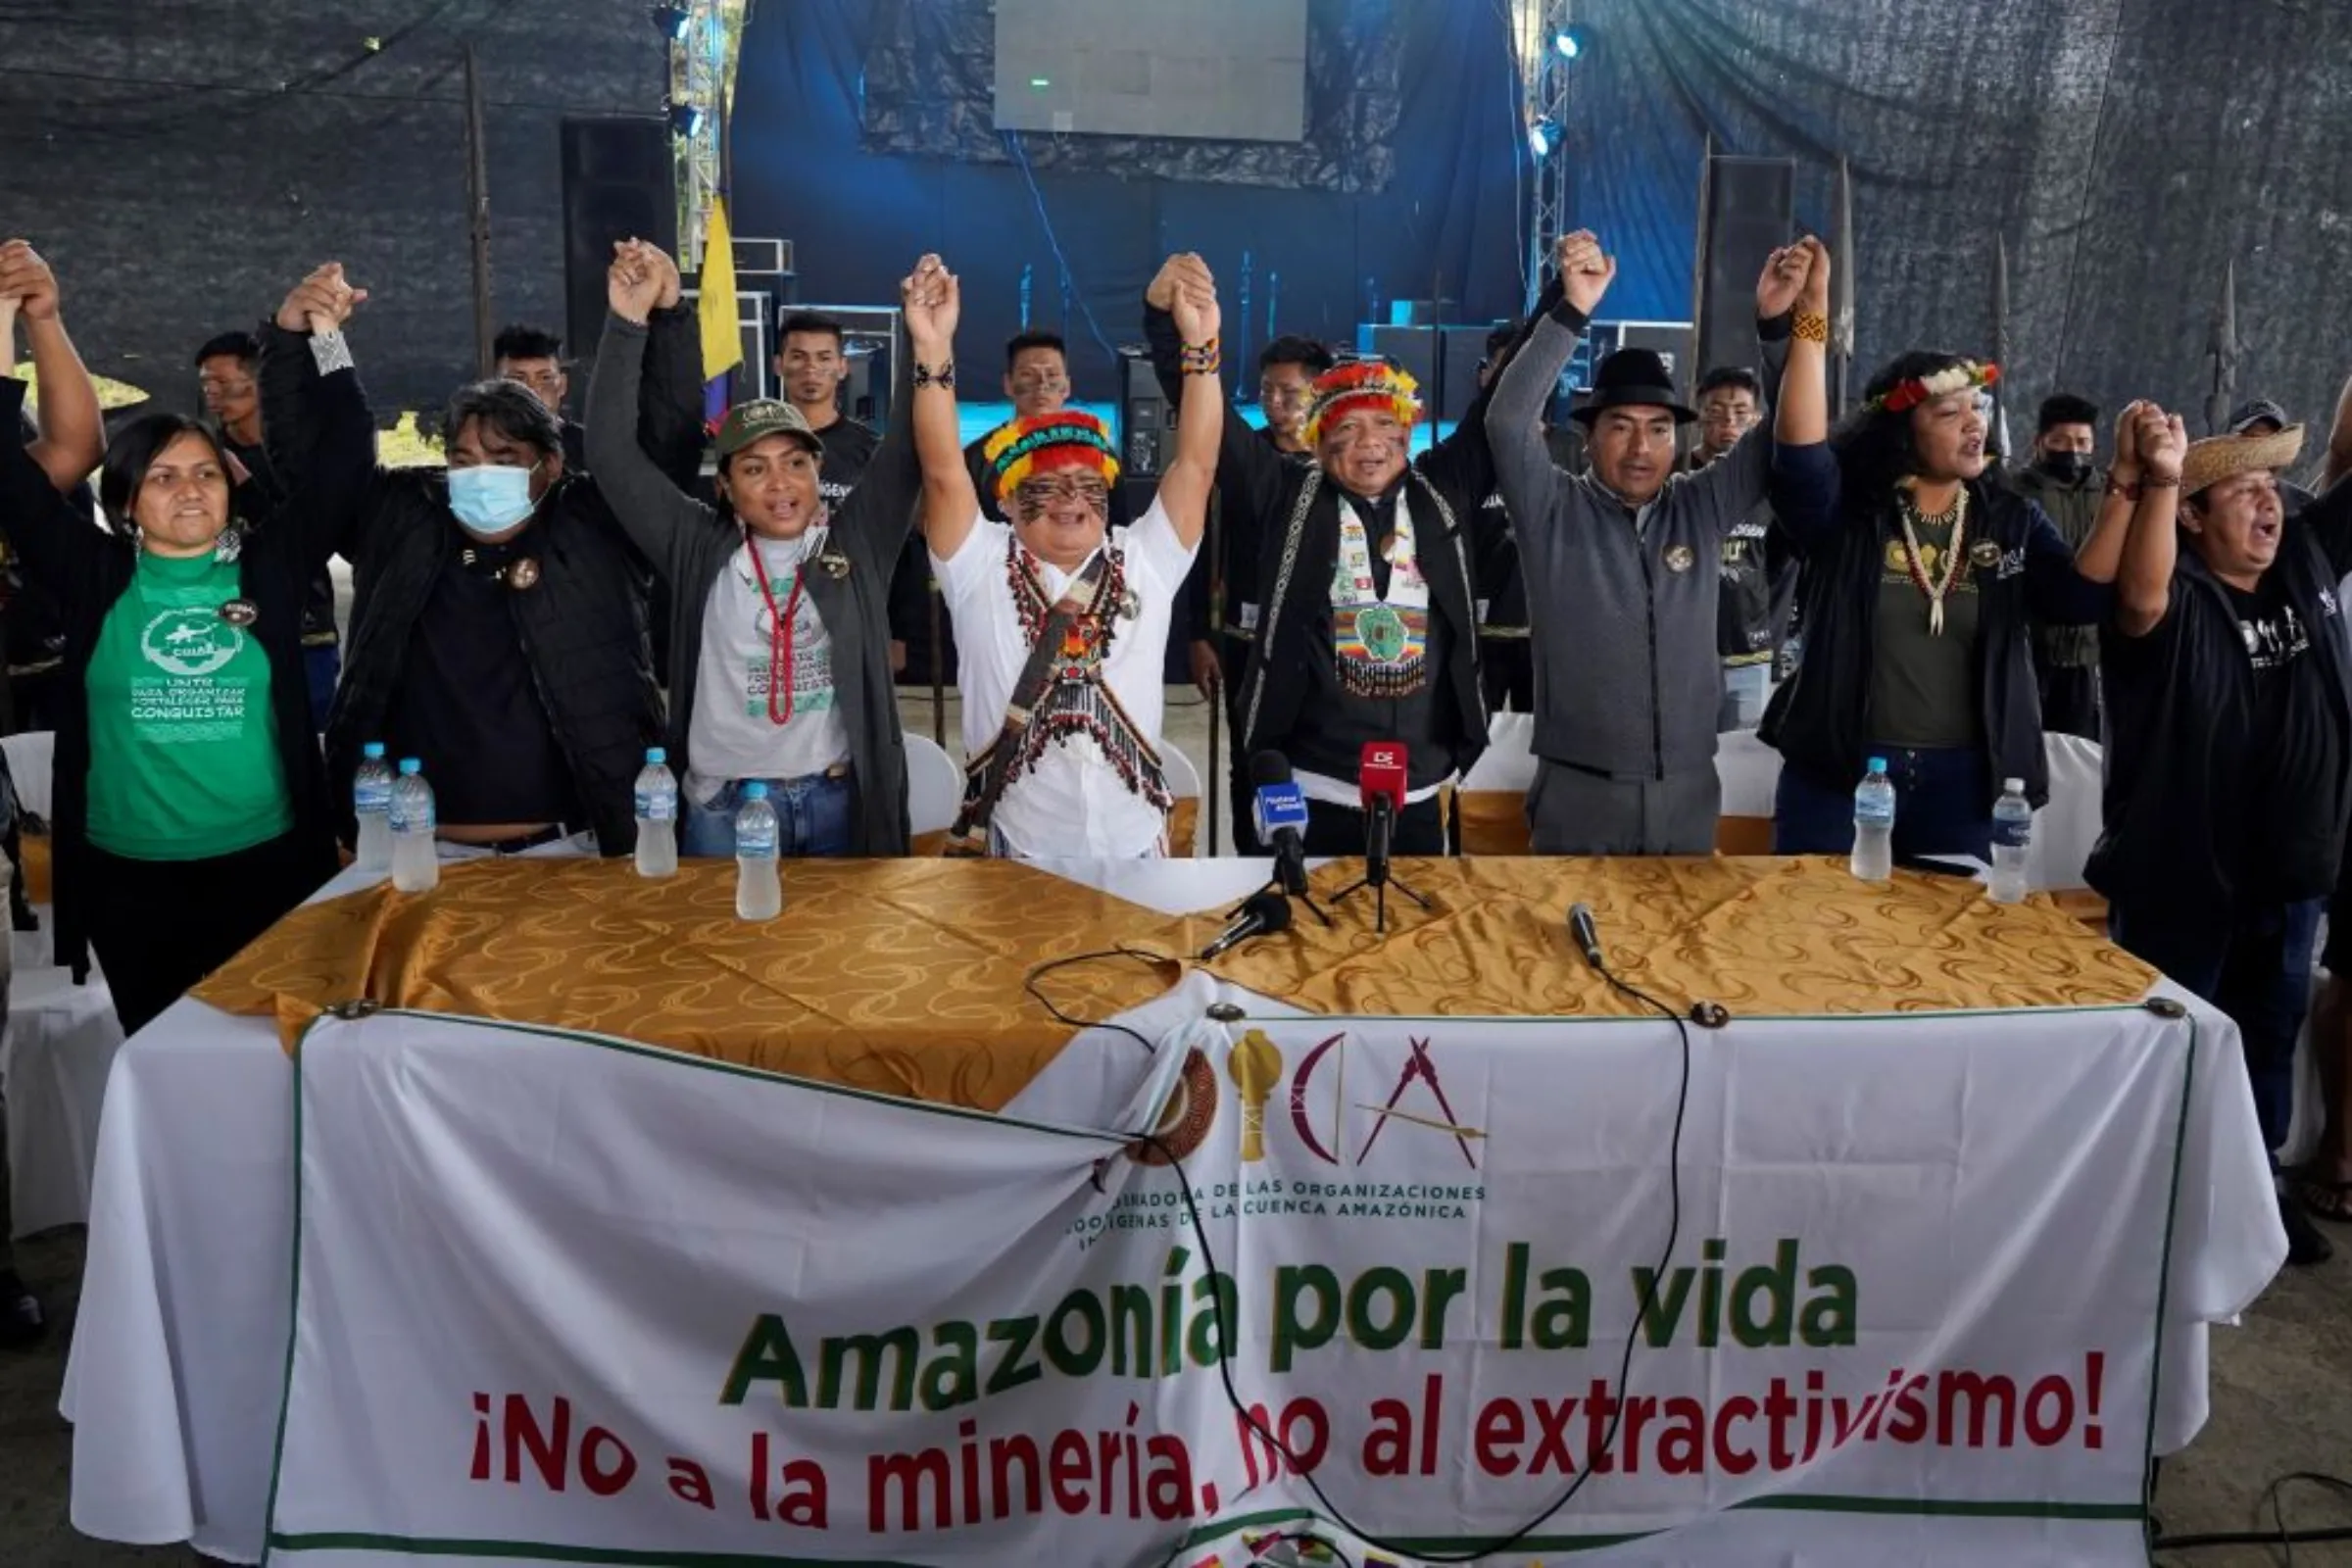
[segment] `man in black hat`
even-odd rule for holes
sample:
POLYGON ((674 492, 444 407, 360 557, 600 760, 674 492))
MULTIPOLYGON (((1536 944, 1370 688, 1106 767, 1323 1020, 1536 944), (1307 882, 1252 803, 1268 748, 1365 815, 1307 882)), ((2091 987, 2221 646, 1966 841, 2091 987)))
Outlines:
MULTIPOLYGON (((1601 364, 1591 402, 1574 416, 1589 429, 1590 473, 1571 473, 1555 466, 1544 445, 1541 412, 1616 270, 1592 234, 1580 231, 1560 241, 1558 260, 1563 295, 1498 382, 1488 422, 1495 468, 1516 534, 1528 598, 1537 677, 1534 748, 1540 766, 1528 803, 1532 847, 1544 855, 1700 855, 1713 850, 1721 793, 1714 762, 1723 679, 1717 644, 1721 560, 1726 535, 1766 499, 1772 451, 1769 421, 1743 435, 1724 457, 1695 472, 1676 474, 1676 430, 1698 416, 1679 402, 1663 361, 1648 350, 1621 350, 1601 364)), ((1816 240, 1773 253, 1757 288, 1759 329, 1774 385, 1816 240)), ((1808 318, 1801 329, 1826 331, 1826 322, 1808 318)))

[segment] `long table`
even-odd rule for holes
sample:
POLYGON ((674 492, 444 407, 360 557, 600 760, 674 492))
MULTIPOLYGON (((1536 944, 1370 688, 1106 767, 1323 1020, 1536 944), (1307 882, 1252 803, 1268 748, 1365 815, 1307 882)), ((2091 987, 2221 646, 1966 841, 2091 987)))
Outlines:
MULTIPOLYGON (((260 1560, 288 1357, 295 1230, 295 1077, 286 1042, 312 1018, 286 999, 306 984, 286 977, 269 1015, 185 1000, 122 1049, 104 1107, 81 1311, 60 1408, 75 1426, 72 1519, 84 1534, 136 1544, 188 1541, 211 1556, 260 1560)), ((2285 1253, 2235 1031, 2221 1015, 2158 983, 2196 1027, 2181 1063, 2176 1161, 2146 1444, 2157 1453, 2180 1448, 2206 1419, 2206 1327, 2240 1312, 2269 1282, 2285 1253)), ((1280 1021, 1353 1012, 1366 1039, 1380 1033, 1376 1001, 1418 966, 1454 980, 1472 1004, 1510 977, 1461 971, 1462 956, 1534 939, 1473 894, 1484 876, 1473 862, 1450 871, 1440 904, 1458 913, 1380 941, 1351 903, 1338 928, 1243 954, 1232 977, 1089 962, 1039 983, 1072 1017, 1096 1018, 1089 1002, 1132 994, 1113 1021, 1150 1040, 1173 1040, 1221 1007, 1267 1033, 1296 1071, 1315 1044, 1280 1021)), ((825 1041, 817 1051, 778 1062, 806 1081, 872 1092, 872 1073, 905 1070, 910 1098, 976 1107, 1021 1125, 1113 1128, 1167 1089, 1173 1054, 1148 1057, 1106 1026, 1076 1032, 1015 1003, 1004 1026, 1018 1071, 928 1077, 903 1062, 970 1027, 950 1015, 900 1052, 871 1050, 887 982, 853 1008, 819 1018, 807 982, 776 982, 794 1033, 825 1041)), ((1835 1107, 1849 1138, 1856 1106, 1893 1107, 1912 1073, 1836 1029, 1756 1018, 1694 1046, 1692 1106, 1717 1146, 1686 1145, 1686 1172, 1732 1169, 1731 1105, 1766 1087, 1835 1107)), ((1756 947, 1759 964, 1802 936, 1767 928, 1798 905, 1768 866, 1746 882, 1651 865, 1639 881, 1596 893, 1607 930, 1658 943, 1621 955, 1626 970, 1680 998, 1709 969, 1708 942, 1756 947), (1687 909, 1673 936, 1645 929, 1679 896, 1687 909)), ((1040 948, 1065 957, 1143 932, 1164 952, 1192 943, 1268 873, 1263 861, 1052 866, 1068 896, 1072 925, 1040 948)), ((1996 965, 1997 938, 1969 933, 1990 915, 1933 885, 1890 895, 1891 926, 1843 945, 1849 958, 1915 981, 2002 988, 2039 961, 2024 948, 1996 965), (1910 921, 1916 957, 1889 939, 1910 921)), ((2054 1087, 2074 1080, 1997 1045, 2010 1020, 1972 1014, 1876 1023, 1884 1040, 1944 1066, 1955 1152, 1989 1086, 2047 1072, 2054 1087)), ((880 896, 905 914, 909 974, 956 924, 954 888, 898 868, 874 871, 880 896)), ((441 944, 444 970, 427 963, 370 976, 462 1014, 501 1002, 495 973, 468 971, 461 944, 441 944)), ((1573 1081, 1582 1059, 1522 1029, 1463 1046, 1492 1055, 1492 1083, 1537 1063, 1573 1081)), ((1739 1197, 1690 1174, 1685 1251, 1721 1231, 1739 1197)), ((661 1044, 725 1062, 737 1049, 719 1031, 695 1028, 661 1044)), ((1017 971, 1033 955, 1009 937, 965 932, 973 951, 1017 971)), ((1655 1022, 1646 1047, 1618 1068, 1671 1087, 1655 1022)), ((1766 1014, 1756 982, 1717 974, 1716 999, 1749 997, 1745 1016, 1766 1014)), ((1540 1011, 1564 1016, 1603 1009, 1563 982, 1540 1011)), ((1801 919, 1811 929, 1839 920, 1836 890, 1821 884, 1801 919)), ((2099 1174, 2053 1159, 2055 1189, 2091 1191, 2099 1174)), ((1984 1161, 2019 1157, 1979 1107, 1984 1161)), ((397 905, 345 899, 379 937, 397 905)), ((1788 975, 1850 986, 1834 964, 1791 962, 1788 975)), ((558 977, 559 991, 594 989, 599 975, 558 977)), ((321 897, 359 892, 364 880, 347 874, 321 897)), ((351 977, 314 978, 320 998, 351 977)), ((1003 874, 936 866, 937 877, 1003 874)), ((1439 1000, 1426 1013, 1479 1011, 1439 1000)), ((1560 870, 1562 891, 1586 872, 1560 870)))

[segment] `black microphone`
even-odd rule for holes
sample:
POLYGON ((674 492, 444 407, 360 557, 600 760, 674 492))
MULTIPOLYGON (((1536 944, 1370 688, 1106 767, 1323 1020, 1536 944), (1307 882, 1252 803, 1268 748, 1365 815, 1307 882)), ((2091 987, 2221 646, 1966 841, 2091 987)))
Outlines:
POLYGON ((1600 944, 1592 911, 1587 904, 1579 902, 1572 905, 1568 913, 1568 922, 1572 936, 1587 962, 1597 972, 1606 973, 1606 964, 1600 944))
POLYGON ((1408 780, 1407 754, 1402 744, 1376 742, 1363 745, 1359 764, 1359 799, 1366 817, 1367 839, 1365 884, 1378 890, 1388 884, 1395 819, 1404 807, 1408 780))
POLYGON ((1221 935, 1200 954, 1201 962, 1213 959, 1240 943, 1255 936, 1278 933, 1289 928, 1293 919, 1290 901, 1284 894, 1267 889, 1254 894, 1243 904, 1240 912, 1221 935))
POLYGON ((1304 799, 1295 782, 1292 765, 1281 752, 1261 749, 1250 759, 1250 777, 1254 792, 1252 811, 1254 829, 1275 858, 1277 878, 1286 894, 1303 899, 1308 893, 1307 859, 1300 829, 1308 818, 1304 799))

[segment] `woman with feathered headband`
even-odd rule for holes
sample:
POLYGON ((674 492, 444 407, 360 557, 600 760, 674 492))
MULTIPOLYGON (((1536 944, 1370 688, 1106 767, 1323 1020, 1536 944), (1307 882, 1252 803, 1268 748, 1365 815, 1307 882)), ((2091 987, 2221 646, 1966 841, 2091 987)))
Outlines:
MULTIPOLYGON (((1775 514, 1801 560, 1802 662, 1772 702, 1760 732, 1785 758, 1774 812, 1776 854, 1835 854, 1851 850, 1853 792, 1871 758, 1885 758, 1898 800, 1892 838, 1897 856, 1963 855, 1989 859, 1993 805, 2013 778, 2037 808, 2048 796, 2040 711, 2029 634, 2031 621, 2083 625, 2103 616, 2111 590, 2083 574, 2052 521, 2029 501, 1986 483, 1986 389, 1999 377, 1997 367, 1936 350, 1904 353, 1870 379, 1861 411, 1829 437, 1824 341, 1799 335, 1777 415, 1775 514)), ((2121 549, 2131 507, 2111 503, 2082 547, 2082 559, 2111 562, 2121 549)), ((1827 313, 1830 258, 1816 251, 1799 312, 1827 313)))

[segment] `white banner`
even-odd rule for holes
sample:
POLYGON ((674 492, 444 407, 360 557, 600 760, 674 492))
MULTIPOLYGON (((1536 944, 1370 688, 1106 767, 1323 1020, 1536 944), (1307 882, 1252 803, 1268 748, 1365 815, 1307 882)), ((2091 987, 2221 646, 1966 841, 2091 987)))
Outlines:
POLYGON ((1689 1036, 1660 1021, 1270 1019, 1193 1027, 1162 1043, 1140 1104, 1163 1106, 1157 1147, 787 1081, 625 1044, 412 1014, 318 1026, 301 1049, 296 1324, 270 1516, 271 1558, 336 1564, 450 1560, 684 1564, 1246 1565, 1264 1537, 1319 1532, 1362 1565, 1463 1556, 1517 1535, 1487 1563, 2139 1564, 2142 1494, 2194 1026, 2134 1009, 1742 1023, 1689 1036))

